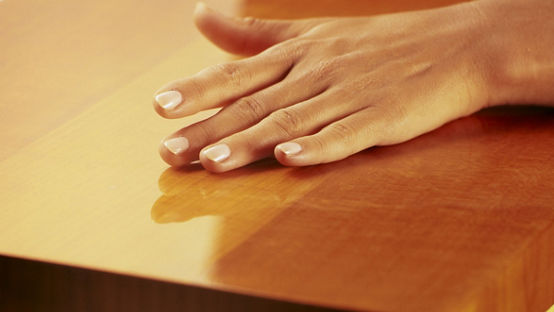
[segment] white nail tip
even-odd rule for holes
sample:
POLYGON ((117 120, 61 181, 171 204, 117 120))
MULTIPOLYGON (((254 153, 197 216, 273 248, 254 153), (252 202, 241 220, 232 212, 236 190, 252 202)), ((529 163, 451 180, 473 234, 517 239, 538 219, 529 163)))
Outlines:
POLYGON ((231 151, 229 147, 225 144, 220 144, 211 147, 203 151, 204 155, 210 160, 214 162, 221 162, 228 158, 230 155, 231 151))
POLYGON ((189 146, 189 142, 187 138, 183 137, 177 137, 175 138, 169 139, 164 142, 165 147, 172 153, 175 155, 177 155, 187 150, 189 146))
POLYGON ((277 150, 278 149, 288 156, 292 156, 298 154, 302 151, 302 147, 297 143, 291 142, 286 142, 288 143, 284 143, 277 146, 277 150))
POLYGON ((169 91, 163 92, 155 96, 155 99, 158 104, 162 107, 167 110, 172 109, 179 105, 182 101, 182 96, 180 92, 171 90, 173 91, 169 91))

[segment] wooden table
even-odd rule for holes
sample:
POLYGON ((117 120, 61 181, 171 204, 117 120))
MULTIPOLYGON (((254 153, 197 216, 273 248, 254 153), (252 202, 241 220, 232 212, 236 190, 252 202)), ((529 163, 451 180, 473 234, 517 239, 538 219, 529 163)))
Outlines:
MULTIPOLYGON (((168 169, 156 153, 159 140, 172 131, 214 113, 208 112, 180 120, 163 120, 152 111, 151 94, 164 83, 230 59, 197 34, 189 17, 195 4, 191 1, 133 1, 5 0, 0 2, 0 198, 1 308, 44 309, 98 307, 109 310, 118 308, 201 307, 217 299, 243 296, 249 300, 229 300, 237 310, 247 307, 310 309, 303 303, 330 308, 388 311, 544 311, 554 303, 554 110, 541 108, 498 108, 461 119, 405 144, 368 150, 340 162, 304 168, 285 168, 270 159, 224 174, 211 174, 196 166, 181 170, 168 169), (109 295, 115 292, 136 294, 135 302, 120 302, 109 295), (166 296, 171 287, 186 287, 188 297, 166 296), (68 291, 79 298, 53 298, 57 293, 52 287, 68 291), (141 285, 155 285, 152 292, 137 292, 141 285), (91 302, 89 295, 102 301, 91 302)), ((442 5, 450 1, 375 0, 371 1, 220 1, 208 2, 227 13, 268 17, 371 14, 442 5)))

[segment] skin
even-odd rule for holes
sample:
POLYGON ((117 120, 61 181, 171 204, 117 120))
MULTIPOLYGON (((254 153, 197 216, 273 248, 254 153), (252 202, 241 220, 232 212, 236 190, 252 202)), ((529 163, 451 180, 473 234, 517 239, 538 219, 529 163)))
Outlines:
POLYGON ((370 147, 401 143, 437 128, 448 122, 473 113, 487 106, 510 104, 532 104, 553 106, 554 98, 554 0, 482 0, 431 10, 358 18, 323 18, 290 21, 227 17, 202 5, 197 6, 194 17, 198 29, 216 45, 232 53, 249 56, 243 59, 210 67, 193 76, 169 83, 158 90, 156 94, 172 90, 181 92, 183 102, 172 109, 165 109, 154 100, 154 107, 162 117, 179 118, 210 108, 223 107, 212 117, 181 129, 166 138, 186 137, 189 147, 175 155, 163 143, 160 147, 161 157, 172 166, 185 166, 198 159, 208 171, 225 172, 273 155, 282 164, 288 166, 303 166, 337 161, 370 147), (230 150, 230 156, 220 162, 207 157, 206 150, 224 143, 230 150), (285 154, 287 142, 296 143, 302 149, 292 154, 285 154))

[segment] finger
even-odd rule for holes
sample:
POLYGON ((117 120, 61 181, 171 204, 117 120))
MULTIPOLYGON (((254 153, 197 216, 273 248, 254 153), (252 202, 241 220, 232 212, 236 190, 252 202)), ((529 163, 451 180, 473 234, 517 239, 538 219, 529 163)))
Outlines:
POLYGON ((229 17, 209 8, 203 3, 199 2, 196 7, 194 15, 194 20, 198 28, 205 36, 222 49, 235 54, 250 55, 256 54, 278 43, 295 37, 305 32, 327 19, 309 19, 292 21, 290 20, 267 20, 248 17, 244 18, 229 17))
POLYGON ((383 118, 383 114, 377 109, 373 107, 369 107, 342 119, 330 124, 317 133, 312 135, 302 137, 280 144, 275 147, 274 154, 278 161, 284 165, 291 166, 303 166, 338 161, 367 148, 377 145, 388 131, 387 127, 393 125, 386 122, 387 118, 383 118))
POLYGON ((160 146, 160 154, 167 163, 173 166, 182 166, 198 159, 198 153, 203 147, 254 125, 275 110, 290 106, 311 98, 322 92, 326 88, 326 84, 321 81, 314 81, 309 84, 309 89, 299 82, 307 80, 289 78, 277 84, 240 99, 224 108, 212 117, 182 129, 166 138, 160 146))
POLYGON ((295 60, 295 55, 286 51, 271 50, 255 56, 245 59, 213 66, 201 71, 194 76, 174 81, 159 89, 154 96, 154 109, 162 116, 166 118, 177 118, 196 113, 200 111, 224 105, 279 81, 288 73, 295 60))
POLYGON ((336 93, 326 91, 317 96, 298 104, 275 111, 256 125, 245 130, 225 138, 203 149, 200 153, 200 161, 207 170, 215 172, 222 172, 243 166, 252 162, 272 155, 274 147, 278 144, 299 137, 314 133, 324 126, 357 110, 360 104, 354 103, 350 105, 337 105, 339 99, 336 93))

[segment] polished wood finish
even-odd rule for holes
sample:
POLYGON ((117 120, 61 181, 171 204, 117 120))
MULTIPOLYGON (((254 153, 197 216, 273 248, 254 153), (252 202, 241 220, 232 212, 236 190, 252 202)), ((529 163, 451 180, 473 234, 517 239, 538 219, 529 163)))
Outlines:
MULTIPOLYGON (((0 197, 0 254, 226 291, 338 308, 387 311, 545 311, 554 301, 554 110, 543 108, 496 108, 456 121, 428 134, 398 146, 370 149, 338 163, 304 168, 285 168, 270 159, 224 174, 211 174, 196 166, 179 170, 167 168, 155 151, 160 139, 175 129, 210 115, 213 111, 179 120, 161 120, 151 109, 152 92, 169 80, 192 74, 206 66, 231 59, 196 34, 188 18, 193 2, 140 2, 142 7, 131 1, 74 2, 65 0, 43 1, 0 1, 1 118, 0 197)), ((366 14, 416 8, 411 1, 258 1, 212 2, 227 12, 268 17, 291 17, 322 15, 366 14)), ((421 1, 420 6, 435 6, 446 2, 421 1)))

